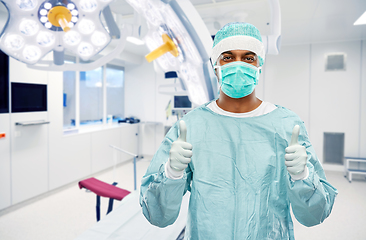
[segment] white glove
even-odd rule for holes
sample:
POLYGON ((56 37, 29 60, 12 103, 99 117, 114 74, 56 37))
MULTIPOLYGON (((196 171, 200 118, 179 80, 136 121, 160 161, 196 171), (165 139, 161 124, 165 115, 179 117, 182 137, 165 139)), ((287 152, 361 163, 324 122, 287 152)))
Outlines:
POLYGON ((307 157, 306 148, 298 143, 298 139, 300 130, 300 126, 296 125, 293 129, 291 140, 290 144, 285 150, 287 154, 285 154, 285 164, 290 175, 293 180, 302 180, 307 178, 308 176, 308 169, 306 165, 307 161, 307 157))
POLYGON ((186 142, 186 138, 187 130, 185 122, 182 119, 179 123, 180 129, 180 133, 178 139, 172 143, 171 149, 169 154, 170 156, 168 161, 166 165, 166 173, 167 177, 174 179, 177 179, 182 177, 186 168, 191 161, 192 153, 192 146, 190 143, 186 142))

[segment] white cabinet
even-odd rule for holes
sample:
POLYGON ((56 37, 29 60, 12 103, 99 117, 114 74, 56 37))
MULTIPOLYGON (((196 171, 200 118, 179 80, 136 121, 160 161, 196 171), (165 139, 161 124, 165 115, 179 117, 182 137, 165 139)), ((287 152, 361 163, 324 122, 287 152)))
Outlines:
MULTIPOLYGON (((138 124, 123 124, 122 126, 121 124, 120 140, 121 138, 120 148, 134 154, 138 154, 138 138, 139 140, 138 131, 138 124)), ((125 161, 132 158, 130 155, 125 154, 121 153, 121 161, 125 161)))
MULTIPOLYGON (((137 154, 138 148, 138 124, 121 124, 114 128, 106 129, 102 131, 98 131, 91 133, 91 148, 92 154, 91 158, 92 166, 92 173, 96 173, 111 167, 114 165, 113 152, 114 150, 109 146, 111 145, 115 146, 132 153, 137 154)), ((119 156, 118 163, 128 160, 132 159, 132 157, 124 153, 118 152, 117 156, 119 156)))
POLYGON ((113 161, 113 149, 108 145, 120 146, 120 134, 121 128, 117 127, 119 128, 114 128, 110 129, 91 133, 91 152, 92 150, 91 158, 92 174, 103 170, 113 166, 114 162, 113 161))
POLYGON ((158 149, 160 145, 164 138, 164 127, 163 123, 155 122, 143 122, 138 126, 140 127, 139 132, 140 133, 139 140, 139 155, 145 157, 152 157, 158 149))
POLYGON ((10 118, 9 114, 0 114, 0 134, 5 134, 6 137, 0 138, 0 210, 5 208, 11 205, 11 175, 10 171, 11 167, 10 152, 10 118))
POLYGON ((48 112, 33 112, 31 113, 15 113, 11 114, 11 133, 12 137, 11 144, 11 151, 12 165, 11 169, 12 189, 12 204, 15 204, 43 193, 48 190, 48 124, 23 126, 16 125, 17 122, 26 122, 42 120, 48 121, 48 112))

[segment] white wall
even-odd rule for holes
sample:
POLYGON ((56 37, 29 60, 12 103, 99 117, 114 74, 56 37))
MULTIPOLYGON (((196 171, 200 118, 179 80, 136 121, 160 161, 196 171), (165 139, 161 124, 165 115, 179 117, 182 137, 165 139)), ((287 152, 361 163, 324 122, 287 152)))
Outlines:
MULTIPOLYGON (((345 156, 366 157, 366 152, 365 148, 366 140, 366 96, 365 57, 366 53, 365 42, 357 41, 349 41, 351 42, 296 45, 298 46, 283 46, 279 56, 267 56, 266 65, 264 71, 264 100, 287 107, 297 113, 304 121, 309 133, 310 138, 320 160, 323 161, 323 132, 345 132, 345 156), (346 71, 325 72, 325 53, 344 52, 347 56, 346 71)), ((342 170, 342 167, 325 166, 325 169, 342 170)))
POLYGON ((293 46, 283 47, 280 54, 276 56, 274 55, 268 55, 266 60, 264 72, 264 100, 283 106, 297 113, 304 122, 309 132, 309 97, 310 91, 309 87, 310 73, 309 75, 310 67, 310 45, 300 45, 298 46, 293 46))
POLYGON ((360 130, 359 151, 359 156, 366 157, 366 41, 362 41, 362 57, 361 74, 362 78, 360 92, 362 93, 361 96, 361 100, 360 109, 361 113, 360 130))
POLYGON ((323 132, 345 132, 345 156, 350 156, 357 157, 359 153, 359 147, 358 143, 360 134, 360 95, 361 49, 361 41, 354 42, 317 44, 312 45, 311 70, 310 127, 312 134, 312 141, 320 158, 323 156, 323 132), (325 72, 325 53, 344 52, 347 56, 347 60, 346 71, 337 71, 325 72))

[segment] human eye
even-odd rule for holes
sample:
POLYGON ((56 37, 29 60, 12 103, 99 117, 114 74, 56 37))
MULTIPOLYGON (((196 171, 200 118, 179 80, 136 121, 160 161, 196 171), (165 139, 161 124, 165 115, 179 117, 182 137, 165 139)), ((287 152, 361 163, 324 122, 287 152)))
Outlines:
POLYGON ((231 55, 226 55, 225 57, 225 54, 222 58, 223 61, 228 62, 226 61, 231 61, 233 59, 231 55))
POLYGON ((249 63, 253 63, 256 59, 256 57, 254 56, 245 56, 244 59, 245 62, 249 63))

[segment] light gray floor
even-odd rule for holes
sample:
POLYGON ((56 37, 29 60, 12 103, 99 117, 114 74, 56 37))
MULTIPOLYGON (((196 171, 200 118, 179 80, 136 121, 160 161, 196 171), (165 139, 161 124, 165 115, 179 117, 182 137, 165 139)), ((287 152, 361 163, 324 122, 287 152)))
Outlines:
MULTIPOLYGON (((18 209, 5 214, 0 212, 0 234, 0 240, 71 240, 78 236, 84 231, 92 226, 95 222, 95 195, 79 189, 76 182, 75 183, 46 197, 42 197, 18 209)), ((301 225, 294 218, 295 236, 296 240, 319 240, 338 239, 361 240, 366 239, 366 181, 364 177, 354 177, 354 181, 350 183, 343 177, 343 173, 339 172, 326 172, 328 180, 338 189, 339 193, 334 206, 333 211, 329 218, 322 224, 314 227, 308 228, 301 225)), ((116 170, 116 181, 119 182, 119 186, 131 191, 133 190, 133 167, 131 162, 120 166, 116 170)), ((137 163, 137 172, 139 180, 145 172, 150 162, 143 160, 137 163)), ((113 182, 113 171, 108 171, 95 177, 99 179, 108 182, 113 182)), ((102 218, 105 214, 108 203, 106 199, 102 197, 102 218)))

